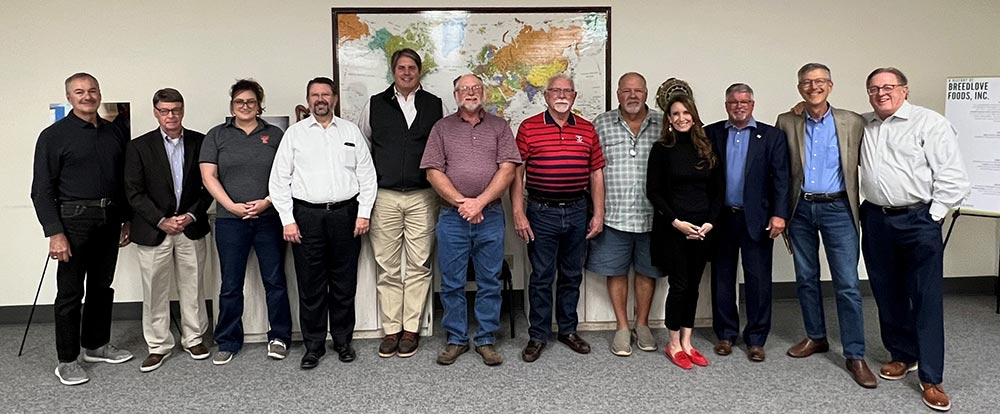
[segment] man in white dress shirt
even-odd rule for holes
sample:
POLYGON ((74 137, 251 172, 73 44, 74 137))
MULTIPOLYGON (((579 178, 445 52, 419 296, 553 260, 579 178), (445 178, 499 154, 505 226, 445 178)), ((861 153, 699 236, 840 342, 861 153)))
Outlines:
POLYGON ((924 404, 940 412, 950 409, 949 398, 941 386, 944 361, 944 339, 942 299, 943 251, 941 224, 949 210, 960 205, 970 192, 970 183, 960 156, 955 129, 944 117, 933 111, 907 102, 908 90, 906 77, 900 70, 891 67, 875 69, 867 78, 866 85, 873 112, 864 115, 865 127, 861 150, 861 192, 866 200, 861 206, 862 247, 871 286, 878 306, 882 340, 892 359, 880 368, 880 377, 897 381, 918 368, 924 404))
POLYGON ((275 157, 270 176, 269 189, 273 204, 283 224, 284 239, 292 244, 299 294, 301 332, 306 351, 301 361, 301 369, 314 369, 324 354, 328 317, 335 351, 342 362, 351 362, 357 357, 351 345, 355 320, 354 302, 357 280, 357 265, 362 235, 368 232, 370 215, 376 194, 376 175, 367 142, 356 125, 333 115, 332 109, 337 103, 332 80, 320 76, 307 84, 307 98, 311 116, 291 126, 285 133, 275 157))

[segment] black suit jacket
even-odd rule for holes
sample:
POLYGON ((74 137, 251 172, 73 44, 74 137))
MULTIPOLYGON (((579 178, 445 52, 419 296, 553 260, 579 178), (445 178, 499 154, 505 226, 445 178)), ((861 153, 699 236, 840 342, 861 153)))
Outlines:
MULTIPOLYGON (((790 215, 789 188, 789 155, 786 138, 782 130, 756 120, 757 127, 751 131, 744 171, 744 186, 743 201, 748 233, 755 242, 767 237, 769 231, 765 231, 771 217, 776 216, 788 220, 790 215)), ((728 176, 726 157, 728 132, 725 127, 726 121, 720 121, 704 127, 720 160, 724 177, 728 176)))
POLYGON ((183 187, 179 207, 176 200, 169 162, 161 133, 158 128, 129 142, 126 153, 125 164, 125 184, 127 198, 134 211, 131 227, 131 240, 139 245, 156 246, 163 242, 167 234, 158 228, 159 221, 164 218, 189 213, 195 215, 195 221, 185 228, 184 234, 192 240, 204 237, 209 231, 207 210, 213 198, 203 186, 199 167, 198 158, 204 138, 202 133, 186 129, 183 133, 184 153, 183 187))

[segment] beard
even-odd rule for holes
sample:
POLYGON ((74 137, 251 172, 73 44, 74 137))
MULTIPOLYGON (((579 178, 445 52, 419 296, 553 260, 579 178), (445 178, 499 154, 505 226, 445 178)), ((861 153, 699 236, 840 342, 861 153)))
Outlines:
POLYGON ((479 111, 482 107, 482 102, 472 103, 465 102, 462 104, 462 108, 469 112, 475 112, 479 111))
POLYGON ((330 105, 326 104, 321 105, 317 104, 312 107, 311 111, 313 115, 325 116, 330 114, 330 105))

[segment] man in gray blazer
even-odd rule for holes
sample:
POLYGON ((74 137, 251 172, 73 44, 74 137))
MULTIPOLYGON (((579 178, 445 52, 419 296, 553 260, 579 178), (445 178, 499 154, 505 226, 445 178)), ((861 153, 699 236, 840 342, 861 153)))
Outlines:
POLYGON ((821 234, 832 276, 846 367, 856 383, 867 388, 877 387, 876 379, 864 360, 865 345, 863 315, 858 273, 859 247, 858 215, 859 201, 858 169, 860 145, 864 129, 863 119, 856 113, 831 107, 827 99, 833 88, 829 67, 818 63, 808 63, 798 70, 798 90, 804 101, 804 113, 789 112, 779 115, 776 125, 785 132, 789 147, 792 215, 786 234, 790 241, 796 276, 798 298, 801 306, 807 337, 786 352, 790 357, 801 358, 830 350, 827 338, 820 281, 819 244, 821 234))

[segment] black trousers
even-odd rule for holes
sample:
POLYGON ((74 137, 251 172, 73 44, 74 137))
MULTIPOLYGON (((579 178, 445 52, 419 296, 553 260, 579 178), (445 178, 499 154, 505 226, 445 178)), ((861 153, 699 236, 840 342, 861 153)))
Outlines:
POLYGON ((111 287, 117 262, 121 225, 107 208, 62 205, 60 212, 65 234, 69 242, 72 255, 67 262, 59 262, 57 273, 57 292, 54 305, 57 355, 60 362, 73 362, 79 355, 81 346, 90 349, 98 348, 110 342, 111 314, 114 292, 111 287), (81 303, 86 296, 86 306, 81 303))
POLYGON ((861 205, 862 247, 872 292, 878 306, 879 324, 883 343, 893 360, 908 363, 919 362, 918 376, 923 383, 940 384, 943 380, 945 348, 942 281, 943 277, 943 248, 941 224, 933 221, 927 205, 887 214, 879 207, 866 201, 861 205))
POLYGON ((699 295, 699 288, 703 274, 710 252, 709 237, 704 240, 687 240, 685 235, 671 228, 671 244, 679 253, 674 256, 671 268, 668 272, 669 291, 666 298, 665 325, 669 330, 676 331, 682 328, 693 328, 699 295))
POLYGON ((300 325, 304 344, 307 351, 323 353, 329 324, 329 331, 335 344, 346 344, 352 340, 355 323, 355 298, 357 282, 357 266, 361 245, 361 238, 353 236, 358 208, 357 200, 333 209, 314 208, 297 204, 292 208, 301 236, 301 243, 292 245, 295 268, 298 284, 300 325))
POLYGON ((743 342, 750 346, 764 346, 771 328, 772 290, 773 240, 769 238, 764 229, 760 229, 759 240, 754 240, 748 232, 745 213, 724 207, 718 221, 718 226, 710 232, 710 237, 714 237, 715 248, 712 263, 713 328, 718 339, 731 341, 735 343, 738 336, 740 319, 737 304, 737 271, 738 261, 742 256, 742 264, 746 294, 745 298, 747 321, 742 334, 743 342))

